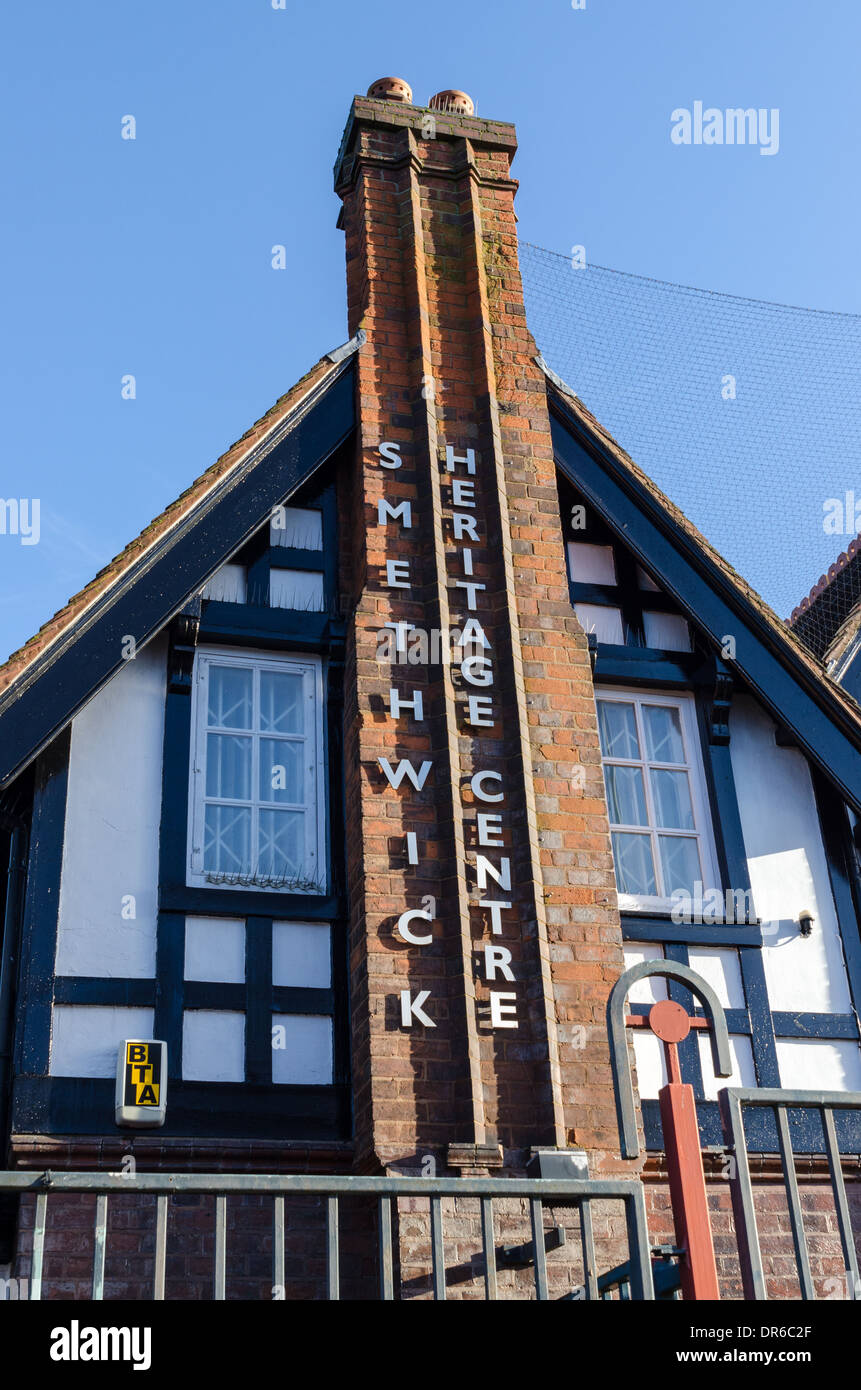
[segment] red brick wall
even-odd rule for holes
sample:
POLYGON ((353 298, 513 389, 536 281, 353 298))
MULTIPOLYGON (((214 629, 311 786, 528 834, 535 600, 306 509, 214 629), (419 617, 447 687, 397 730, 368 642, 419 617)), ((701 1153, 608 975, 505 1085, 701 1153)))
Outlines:
MULTIPOLYGON (((284 1284, 273 1283, 273 1208, 271 1196, 228 1198, 226 1297, 254 1301, 325 1299, 326 1295, 325 1209, 321 1198, 296 1196, 286 1200, 284 1284)), ((92 1283, 94 1196, 69 1194, 49 1197, 42 1294, 48 1300, 90 1298, 92 1283)), ((131 1193, 110 1198, 104 1293, 107 1300, 151 1299, 155 1248, 155 1198, 131 1193)), ((200 1301, 212 1298, 215 1238, 213 1197, 191 1194, 170 1197, 165 1292, 167 1299, 200 1301)), ((817 1299, 847 1299, 844 1263, 830 1185, 825 1178, 799 1182, 804 1223, 817 1299)), ((480 1207, 473 1197, 443 1200, 447 1298, 479 1301, 486 1297, 480 1207)), ((758 1225, 769 1299, 782 1300, 800 1298, 788 1209, 780 1182, 772 1178, 754 1182, 758 1225)), ((340 1204, 341 1298, 362 1300, 379 1298, 376 1210, 369 1200, 344 1198, 340 1204)), ((393 1215, 395 1298, 425 1300, 433 1297, 428 1202, 418 1197, 399 1200, 393 1215)), ((532 1237, 528 1204, 521 1199, 494 1203, 498 1297, 528 1299, 535 1298, 533 1265, 506 1267, 503 1249, 528 1246, 532 1237)), ((562 1227, 565 1243, 546 1254, 549 1298, 582 1297, 584 1277, 579 1216, 569 1208, 548 1206, 543 1213, 546 1236, 562 1227)), ((725 1181, 709 1180, 708 1194, 722 1300, 739 1300, 742 1292, 729 1188, 725 1181)), ((597 1269, 602 1273, 628 1258, 623 1204, 601 1201, 592 1208, 597 1269)), ((675 1244, 668 1184, 653 1173, 644 1182, 651 1244, 675 1244)), ((35 1198, 22 1198, 18 1259, 11 1273, 19 1280, 29 1280, 35 1198)), ((861 1253, 861 1182, 846 1181, 859 1257, 861 1253)))
MULTIPOLYGON (((818 1298, 847 1298, 846 1272, 833 1198, 828 1180, 824 1177, 799 1181, 799 1192, 812 1274, 818 1298)), ((762 1259, 770 1299, 800 1299, 800 1290, 788 1207, 783 1183, 775 1178, 754 1179, 754 1198, 762 1259)), ((711 1179, 706 1184, 722 1300, 743 1298, 729 1184, 726 1180, 711 1179)), ((674 1244, 673 1222, 668 1185, 659 1179, 647 1179, 645 1186, 649 1229, 652 1242, 674 1244)), ((861 1182, 847 1180, 846 1185, 857 1253, 861 1260, 861 1182)))
POLYGON ((503 1148, 516 1166, 534 1144, 573 1145, 589 1149, 594 1167, 611 1164, 616 1138, 604 1016, 607 992, 623 966, 587 648, 570 607, 544 383, 525 320, 518 264, 510 162, 516 144, 511 126, 439 114, 435 139, 420 138, 422 112, 393 103, 358 99, 335 181, 344 202, 350 329, 368 334, 358 355, 360 440, 353 489, 353 620, 346 717, 353 1002, 359 1141, 368 1163, 398 1164, 429 1151, 442 1159, 450 1143, 503 1148), (468 688, 455 669, 412 666, 381 669, 376 647, 383 622, 405 619, 426 630, 458 628, 476 616, 492 645, 494 725, 476 730, 464 718, 468 688), (512 882, 512 905, 500 943, 512 952, 519 1027, 491 1028, 482 947, 492 940, 490 914, 477 908, 476 881, 463 873, 477 847, 477 811, 500 810, 512 882), (479 538, 470 542, 473 578, 485 586, 471 611, 455 582, 468 572, 453 533, 451 476, 442 459, 446 445, 475 451, 475 501, 479 538), (427 898, 436 904, 433 946, 408 948, 393 931, 398 914, 427 898), (433 772, 422 791, 387 786, 376 760, 433 759, 433 772), (400 1028, 396 1004, 401 989, 429 990, 434 1029, 400 1028), (481 767, 505 777, 506 802, 490 809, 475 803, 468 778, 481 767), (389 713, 389 687, 423 691, 425 721, 389 713), (376 524, 379 497, 412 503, 413 528, 376 524), (385 567, 388 560, 409 561, 411 592, 388 588, 385 567), (377 447, 384 440, 400 444, 402 468, 382 469, 377 447), (406 831, 417 834, 422 862, 412 869, 404 860, 406 831))

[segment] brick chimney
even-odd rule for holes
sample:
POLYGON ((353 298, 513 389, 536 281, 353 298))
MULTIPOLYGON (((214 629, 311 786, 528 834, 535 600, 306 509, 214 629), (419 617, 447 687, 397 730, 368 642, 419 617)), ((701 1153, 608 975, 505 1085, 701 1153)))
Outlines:
POLYGON ((534 1146, 585 1148, 595 1170, 618 1149, 604 1014, 607 993, 623 966, 587 644, 569 601, 545 384, 525 318, 510 167, 517 147, 513 125, 477 118, 465 93, 447 90, 420 108, 403 80, 383 79, 353 105, 334 172, 346 242, 350 334, 367 335, 358 355, 359 446, 349 518, 353 620, 347 665, 345 718, 354 1080, 357 1130, 365 1166, 414 1167, 432 1154, 439 1170, 520 1169, 534 1146))

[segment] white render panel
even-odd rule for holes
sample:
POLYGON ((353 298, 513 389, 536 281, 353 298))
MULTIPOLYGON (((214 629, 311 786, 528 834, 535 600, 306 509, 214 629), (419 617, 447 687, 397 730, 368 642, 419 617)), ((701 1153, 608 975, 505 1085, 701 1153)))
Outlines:
POLYGON ((157 639, 126 664, 74 719, 72 726, 55 973, 73 976, 153 978, 155 970, 166 663, 166 642, 157 639))
POLYGON ((201 1010, 185 1010, 183 1021, 183 1046, 182 1069, 183 1079, 214 1082, 243 1082, 245 1078, 245 1014, 239 1011, 201 1010))
POLYGON ((247 579, 245 565, 228 562, 221 566, 209 580, 202 591, 202 597, 210 600, 245 604, 246 600, 247 579))
POLYGON ((840 1090, 861 1091, 861 1052, 856 1044, 850 1041, 837 1041, 794 1039, 776 1039, 776 1047, 782 1087, 790 1089, 840 1090))
POLYGON ((234 919, 187 916, 185 920, 185 956, 184 979, 195 981, 227 983, 243 983, 245 979, 245 919, 234 919))
POLYGON ((323 612, 325 608, 324 577, 322 571, 306 571, 272 567, 270 571, 270 606, 298 611, 323 612))
POLYGON ((686 619, 682 615, 653 611, 644 611, 643 616, 645 641, 647 647, 667 651, 691 651, 690 630, 686 619))
POLYGON ((630 1030, 633 1040, 636 1069, 637 1088, 640 1099, 656 1099, 660 1089, 668 1081, 663 1045, 653 1032, 645 1029, 630 1030))
POLYGON ((733 1069, 731 1076, 727 1078, 717 1078, 714 1073, 710 1041, 701 1031, 697 1036, 705 1100, 716 1100, 720 1089, 727 1087, 756 1087, 756 1076, 750 1039, 743 1035, 731 1035, 729 1040, 733 1069))
MULTIPOLYGON (((635 983, 629 992, 628 1001, 633 1004, 650 1004, 668 997, 666 980, 661 977, 648 977, 635 983)), ((639 943, 631 942, 624 945, 623 951, 626 970, 635 965, 647 960, 663 960, 663 949, 659 943, 639 943)))
POLYGON ((851 1007, 835 911, 811 779, 806 759, 798 750, 779 747, 774 740, 774 723, 753 699, 739 696, 733 703, 731 718, 731 755, 756 912, 763 923, 763 960, 772 1010, 848 1013, 851 1007), (811 937, 802 938, 796 925, 800 911, 808 908, 814 919, 811 937), (775 925, 782 919, 791 922, 786 928, 775 925))
POLYGON ((605 546, 582 542, 568 542, 568 552, 570 576, 573 582, 587 582, 615 586, 617 582, 616 576, 614 554, 612 546, 605 546))
POLYGON ((333 1080, 333 1022, 331 1017, 318 1015, 273 1014, 272 1081, 279 1084, 329 1085, 333 1080))
POLYGON ((746 1008, 746 1003, 737 950, 732 947, 689 947, 688 956, 690 967, 704 978, 705 982, 711 985, 724 1008, 746 1008))
POLYGON ((321 551, 323 547, 322 526, 322 513, 318 510, 285 506, 274 509, 273 516, 270 522, 270 545, 299 549, 321 551))
POLYGON ((619 608, 580 602, 576 602, 573 607, 585 633, 594 633, 599 642, 620 645, 624 645, 624 637, 621 612, 619 608))
MULTIPOLYGON (((53 1009, 50 1068, 50 1075, 70 1077, 115 1078, 119 1045, 126 1039, 147 1039, 152 1037, 154 1013, 152 1008, 64 1005, 55 1005, 53 1009)), ((113 1104, 104 1122, 113 1122, 113 1104)))
POLYGON ((328 924, 283 922, 276 920, 273 924, 273 985, 278 986, 329 988, 331 984, 331 958, 330 929, 328 924))

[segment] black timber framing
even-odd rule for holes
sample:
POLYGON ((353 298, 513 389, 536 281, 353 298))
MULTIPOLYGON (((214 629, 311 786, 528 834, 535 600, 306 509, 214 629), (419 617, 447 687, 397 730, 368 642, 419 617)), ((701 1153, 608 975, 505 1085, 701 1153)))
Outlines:
MULTIPOLYGON (((826 1150, 820 1113, 817 1109, 799 1108, 788 1111, 794 1153, 824 1154, 826 1150)), ((749 1153, 774 1154, 779 1153, 779 1141, 774 1113, 759 1107, 751 1107, 751 1114, 744 1117, 749 1153)), ((697 1101, 697 1115, 701 1143, 704 1148, 723 1148, 725 1143, 717 1101, 697 1101)), ((853 1155, 861 1153, 861 1112, 835 1111, 834 1119, 840 1154, 853 1155)), ((662 1151, 663 1143, 659 1100, 642 1100, 641 1105, 646 1146, 650 1151, 662 1151)))
MULTIPOLYGON (((718 728, 707 698, 717 676, 724 685, 724 719, 731 701, 733 667, 738 684, 755 695, 809 758, 854 1008, 861 997, 861 882, 842 797, 855 806, 861 791, 861 740, 845 710, 788 647, 784 649, 753 606, 745 602, 710 559, 659 504, 571 415, 562 399, 551 391, 551 414, 556 461, 565 479, 594 511, 614 543, 627 547, 671 595, 694 626, 713 640, 713 654, 706 660, 598 643, 595 682, 696 690, 702 749, 722 883, 747 893, 751 891, 729 745, 729 728, 718 728), (728 634, 736 637, 736 660, 722 662, 716 657, 728 634), (847 757, 849 766, 833 762, 847 757)), ((780 1087, 776 1039, 859 1040, 858 1014, 771 1011, 761 949, 763 936, 755 918, 745 924, 676 925, 668 917, 622 916, 624 939, 661 942, 666 958, 686 963, 691 945, 737 946, 746 1008, 726 1010, 729 1032, 749 1037, 759 1086, 780 1087)), ((684 1078, 694 1085, 702 1143, 719 1146, 723 1141, 717 1103, 704 1100, 699 1060, 690 1048, 681 1058, 684 1078)), ((793 1142, 801 1153, 825 1151, 816 1111, 793 1111, 793 1142)), ((751 1151, 774 1152, 778 1148, 773 1118, 762 1113, 745 1118, 751 1151)), ((837 1128, 841 1152, 857 1152, 861 1146, 861 1117, 844 1117, 837 1128)), ((663 1148, 658 1102, 645 1100, 642 1107, 648 1148, 663 1148)), ((570 585, 571 598, 607 603, 613 591, 586 593, 585 586, 570 585)), ((691 999, 670 984, 670 995, 689 1007, 691 999)), ((648 1006, 631 1006, 631 1012, 648 1014, 648 1006)))
MULTIPOLYGON (((261 1138, 311 1142, 334 1139, 350 1130, 350 1091, 346 1085, 329 1086, 255 1085, 248 1083, 222 1083, 215 1087, 211 1083, 171 1080, 168 1093, 169 1126, 156 1132, 160 1136, 252 1139, 261 1138)), ((73 1136, 112 1133, 114 1137, 125 1135, 132 1139, 139 1131, 113 1128, 115 1081, 106 1079, 51 1077, 18 1077, 15 1090, 16 1128, 20 1133, 53 1133, 73 1136)))
POLYGON ((28 870, 23 919, 18 1023, 16 1031, 12 1117, 12 1129, 21 1130, 18 1108, 19 1084, 23 1075, 43 1076, 48 1072, 60 884, 65 822, 71 731, 66 729, 37 760, 28 870))
MULTIPOLYGON (((286 656, 314 651, 322 657, 325 782, 327 892, 310 894, 187 884, 187 850, 191 741, 191 682, 166 681, 160 849, 155 1036, 167 1040, 171 1088, 164 1136, 182 1136, 196 1114, 199 1134, 228 1137, 222 1121, 226 1109, 238 1124, 244 1113, 247 1134, 259 1138, 342 1139, 350 1133, 350 1075, 343 850, 344 828, 341 726, 343 712, 344 622, 338 617, 336 484, 342 452, 337 449, 327 468, 291 498, 292 504, 322 511, 323 551, 304 552, 325 575, 326 613, 307 613, 268 607, 268 569, 281 558, 268 543, 268 524, 235 558, 257 574, 253 587, 257 602, 233 603, 202 601, 196 645, 248 648, 250 654, 261 646, 286 656), (182 1080, 183 1018, 193 1009, 240 1012, 245 1020, 245 1082, 191 1082, 182 1080), (333 1080, 330 1085, 298 1086, 272 1082, 273 1018, 273 1014, 321 1014, 333 1020, 333 1080), (245 979, 241 984, 184 979, 186 916, 241 918, 245 932, 245 979), (272 985, 272 937, 274 921, 327 922, 330 930, 332 985, 329 989, 272 985), (209 1096, 209 1105, 186 1110, 185 1096, 195 1097, 201 1089, 209 1096), (273 1122, 267 1129, 262 1097, 268 1096, 273 1122)), ((99 1130, 98 1117, 81 1120, 82 1132, 99 1130)), ((92 1103, 89 1091, 80 1103, 92 1103)))
POLYGON ((123 663, 123 639, 132 635, 139 649, 167 623, 219 567, 260 527, 275 506, 288 500, 349 435, 355 424, 354 367, 351 356, 344 358, 256 447, 180 521, 146 551, 139 561, 87 609, 71 631, 56 641, 0 698, 0 787, 16 776, 123 663))

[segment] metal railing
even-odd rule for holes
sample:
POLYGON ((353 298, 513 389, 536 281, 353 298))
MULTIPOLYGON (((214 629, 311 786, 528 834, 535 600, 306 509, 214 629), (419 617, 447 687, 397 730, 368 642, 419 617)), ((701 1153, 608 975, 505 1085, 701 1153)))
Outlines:
POLYGON ((859 1269, 834 1119, 834 1111, 861 1111, 861 1094, 849 1092, 823 1092, 765 1088, 724 1088, 719 1095, 724 1134, 734 1165, 729 1174, 745 1299, 762 1300, 769 1298, 761 1254, 744 1124, 743 1107, 769 1109, 776 1120, 778 1147, 785 1187, 802 1299, 813 1300, 816 1296, 800 1200, 788 1112, 793 1109, 819 1113, 847 1278, 850 1299, 859 1297, 859 1269))
POLYGON ((96 1195, 93 1241, 92 1300, 104 1299, 109 1196, 148 1194, 156 1196, 156 1219, 153 1300, 164 1300, 168 1242, 168 1198, 175 1194, 207 1194, 215 1197, 213 1287, 214 1300, 226 1298, 228 1245, 227 1196, 270 1195, 273 1199, 273 1286, 285 1286, 285 1200, 298 1195, 322 1198, 325 1204, 326 1298, 337 1301, 341 1295, 339 1205, 342 1198, 376 1199, 379 1248, 379 1297, 386 1301, 395 1299, 395 1263, 392 1203, 403 1197, 429 1200, 432 1297, 444 1301, 447 1288, 443 1199, 472 1198, 479 1201, 485 1297, 497 1299, 497 1256, 494 1228, 494 1203, 512 1199, 528 1201, 531 1227, 535 1298, 547 1301, 549 1292, 543 1218, 545 1205, 579 1208, 584 1299, 600 1297, 592 1219, 592 1204, 599 1200, 624 1202, 629 1263, 630 1298, 651 1300, 654 1296, 644 1194, 639 1180, 581 1180, 438 1178, 225 1174, 118 1174, 49 1171, 0 1173, 0 1191, 36 1194, 29 1297, 37 1301, 42 1295, 49 1197, 83 1192, 96 1195))

